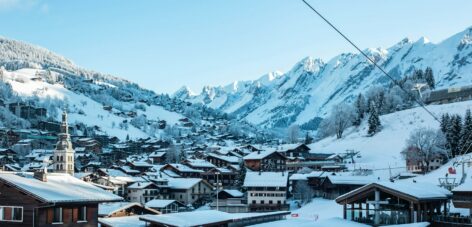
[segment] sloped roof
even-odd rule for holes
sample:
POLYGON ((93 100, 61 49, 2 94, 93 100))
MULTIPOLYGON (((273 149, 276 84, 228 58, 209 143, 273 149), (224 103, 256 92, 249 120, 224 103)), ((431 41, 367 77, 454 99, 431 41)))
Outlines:
POLYGON ((7 184, 11 185, 28 194, 32 195, 45 202, 97 202, 118 201, 122 201, 122 198, 76 178, 67 174, 52 173, 47 175, 47 182, 40 181, 32 177, 32 174, 26 173, 21 176, 14 173, 0 173, 0 181, 4 181, 7 184))
POLYGON ((416 183, 408 181, 399 181, 395 182, 385 181, 381 181, 379 182, 371 183, 352 191, 340 196, 336 198, 336 202, 340 203, 344 200, 349 198, 363 191, 368 190, 373 187, 377 187, 384 190, 388 190, 402 195, 418 201, 423 200, 430 200, 447 199, 452 196, 452 193, 449 191, 436 185, 429 183, 416 183))
POLYGON ((337 175, 329 175, 328 178, 332 184, 354 185, 364 185, 378 181, 378 179, 374 176, 371 175, 367 176, 353 176, 345 175, 341 176, 337 175))
POLYGON ((175 200, 168 200, 158 199, 154 199, 149 201, 145 204, 146 207, 157 208, 163 208, 177 201, 175 200))
POLYGON ((247 172, 245 178, 243 187, 286 187, 288 182, 288 173, 286 172, 247 172))
MULTIPOLYGON (((278 153, 275 149, 270 150, 258 151, 256 151, 251 153, 243 157, 244 160, 258 160, 263 159, 274 153, 278 153)), ((279 153, 282 156, 285 157, 285 156, 279 153)))

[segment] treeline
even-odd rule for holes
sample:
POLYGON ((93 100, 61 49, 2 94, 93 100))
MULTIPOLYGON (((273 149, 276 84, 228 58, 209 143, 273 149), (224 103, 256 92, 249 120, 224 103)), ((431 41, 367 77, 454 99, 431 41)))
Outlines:
POLYGON ((450 152, 453 157, 464 154, 472 152, 472 118, 470 109, 468 109, 463 117, 458 114, 443 114, 441 118, 441 123, 440 127, 446 138, 446 147, 450 152))

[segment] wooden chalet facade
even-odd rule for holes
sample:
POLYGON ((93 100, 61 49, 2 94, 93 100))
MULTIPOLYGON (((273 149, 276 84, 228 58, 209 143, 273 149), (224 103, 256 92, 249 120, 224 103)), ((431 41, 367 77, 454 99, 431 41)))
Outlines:
POLYGON ((0 226, 56 226, 60 225, 67 226, 98 226, 98 203, 103 202, 120 201, 122 198, 102 190, 69 175, 65 174, 54 174, 48 175, 37 173, 34 178, 30 174, 26 176, 21 176, 14 173, 0 173, 0 210, 3 214, 0 219, 0 226))
POLYGON ((253 171, 286 171, 286 164, 287 158, 282 154, 274 150, 272 151, 257 151, 252 153, 248 155, 243 158, 245 166, 253 171))

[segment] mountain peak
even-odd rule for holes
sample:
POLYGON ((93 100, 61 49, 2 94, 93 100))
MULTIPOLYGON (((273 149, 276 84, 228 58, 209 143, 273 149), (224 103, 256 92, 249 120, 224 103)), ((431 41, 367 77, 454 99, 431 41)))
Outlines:
POLYGON ((196 94, 187 86, 183 86, 175 92, 174 93, 172 96, 176 98, 183 99, 189 98, 193 96, 194 96, 198 95, 196 94))

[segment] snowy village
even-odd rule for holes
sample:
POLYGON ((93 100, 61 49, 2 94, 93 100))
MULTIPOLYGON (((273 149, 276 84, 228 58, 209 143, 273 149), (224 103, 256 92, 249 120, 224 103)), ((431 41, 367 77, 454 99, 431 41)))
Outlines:
POLYGON ((16 0, 0 2, 0 167, 0 226, 155 227, 240 227, 244 226, 263 227, 339 227, 397 226, 410 227, 449 227, 472 226, 472 27, 468 18, 472 3, 465 0, 452 0, 450 4, 435 2, 425 4, 403 0, 388 2, 362 0, 353 4, 337 0, 326 2, 312 0, 290 1, 139 1, 92 1, 68 2, 16 0), (396 24, 399 29, 377 28, 377 24, 396 24), (399 9, 406 17, 401 19, 390 9, 399 9), (371 24, 369 32, 362 32, 361 24, 371 24), (432 41, 422 35, 432 35, 432 41))

